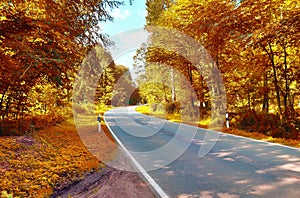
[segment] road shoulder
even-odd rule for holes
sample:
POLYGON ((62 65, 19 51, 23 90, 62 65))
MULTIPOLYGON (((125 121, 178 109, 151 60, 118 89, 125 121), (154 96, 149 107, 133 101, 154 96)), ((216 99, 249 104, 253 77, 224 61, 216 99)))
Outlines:
POLYGON ((70 197, 77 198, 87 197, 85 198, 105 197, 107 198, 124 197, 131 197, 142 198, 146 197, 148 198, 155 197, 149 188, 148 184, 142 179, 140 177, 137 173, 118 170, 111 167, 106 167, 100 171, 102 172, 95 172, 88 175, 82 180, 78 181, 67 187, 53 194, 52 198, 57 197, 66 198, 70 197))

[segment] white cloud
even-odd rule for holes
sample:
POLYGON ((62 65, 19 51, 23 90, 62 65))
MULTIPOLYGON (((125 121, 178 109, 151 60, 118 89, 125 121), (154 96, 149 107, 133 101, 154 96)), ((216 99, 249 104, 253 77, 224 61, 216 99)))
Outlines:
POLYGON ((115 9, 110 13, 113 18, 114 16, 114 19, 119 19, 123 20, 127 19, 130 15, 130 10, 127 9, 123 10, 122 10, 118 8, 115 9))
POLYGON ((138 10, 138 14, 143 17, 146 17, 148 13, 147 14, 147 10, 138 10))

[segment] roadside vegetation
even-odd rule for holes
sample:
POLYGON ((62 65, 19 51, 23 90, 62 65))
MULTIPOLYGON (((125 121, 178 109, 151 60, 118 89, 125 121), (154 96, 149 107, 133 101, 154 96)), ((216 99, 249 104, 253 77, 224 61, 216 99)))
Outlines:
POLYGON ((49 197, 56 191, 94 171, 101 171, 106 160, 111 160, 115 154, 115 145, 102 120, 102 133, 97 132, 97 116, 113 106, 133 105, 139 103, 152 106, 141 106, 138 111, 174 121, 181 122, 182 111, 186 115, 199 113, 201 119, 187 123, 206 128, 211 123, 224 123, 225 119, 211 120, 210 114, 213 108, 217 107, 216 114, 225 115, 225 108, 229 114, 230 129, 223 128, 223 132, 299 147, 300 133, 300 42, 300 0, 226 0, 222 1, 218 0, 146 0, 146 27, 157 26, 176 30, 185 34, 201 44, 212 59, 208 62, 193 63, 175 51, 183 50, 192 57, 198 57, 198 53, 193 52, 184 38, 173 38, 163 32, 155 35, 149 30, 149 40, 153 43, 163 40, 169 41, 180 48, 167 49, 143 45, 136 52, 134 59, 134 66, 137 78, 133 81, 128 68, 122 65, 116 65, 111 55, 106 49, 111 43, 106 34, 100 31, 99 22, 113 21, 109 11, 119 7, 122 3, 118 1, 96 0, 64 1, 60 0, 32 1, 9 0, 1 2, 0 7, 0 180, 0 197, 49 197), (215 73, 219 71, 225 88, 221 89, 215 77, 207 78, 207 73, 215 73), (224 102, 227 98, 222 112, 217 110, 224 102), (216 70, 212 71, 210 65, 215 65, 216 70), (208 70, 198 70, 202 66, 208 70))
POLYGON ((191 115, 195 112, 199 116, 200 124, 205 126, 205 122, 221 124, 225 122, 225 116, 215 116, 212 121, 210 115, 213 111, 217 115, 224 115, 228 112, 231 127, 237 130, 246 131, 249 136, 255 136, 256 132, 265 137, 269 137, 296 141, 300 140, 300 69, 299 42, 300 22, 299 1, 295 0, 272 1, 258 0, 234 1, 227 0, 223 1, 213 0, 204 1, 200 0, 195 1, 183 0, 175 1, 147 0, 147 6, 146 27, 157 26, 185 33, 181 35, 177 35, 175 40, 167 31, 155 32, 155 27, 149 30, 152 34, 149 39, 151 44, 141 46, 135 56, 135 69, 142 75, 137 80, 143 104, 149 104, 153 113, 164 111, 170 119, 178 120, 178 116, 184 114, 191 115), (195 49, 187 42, 188 38, 192 38, 204 47, 200 52, 195 49), (182 57, 187 56, 198 58, 197 62, 193 62, 192 58, 182 57), (159 45, 171 47, 172 51, 164 48, 159 45))
MULTIPOLYGON (((69 116, 60 122, 49 122, 50 115, 45 119, 37 120, 39 123, 39 129, 34 129, 30 132, 20 135, 11 134, 8 136, 0 136, 0 187, 1 197, 49 197, 55 192, 67 187, 75 182, 79 181, 92 172, 99 171, 105 166, 104 161, 113 159, 115 150, 115 145, 111 136, 103 121, 101 123, 102 131, 99 133, 97 129, 97 123, 86 123, 81 125, 75 126, 73 119, 69 116), (90 138, 89 145, 84 145, 81 138, 78 133, 76 127, 80 127, 88 133, 90 138), (98 156, 94 155, 86 148, 90 146, 97 148, 96 152, 98 156)), ((56 116, 67 116, 65 111, 63 115, 58 112, 56 116)), ((80 107, 83 112, 88 110, 84 107, 80 107)), ((103 114, 104 110, 96 112, 103 114)), ((95 113, 94 120, 98 117, 95 113)))
MULTIPOLYGON (((101 1, 97 0, 87 1, 23 1, 14 0, 1 2, 0 7, 0 88, 0 197, 50 197, 55 191, 65 187, 94 171, 101 171, 105 160, 110 160, 114 154, 114 144, 102 122, 102 128, 105 134, 97 132, 97 123, 93 122, 74 124, 73 115, 80 115, 82 120, 90 120, 93 114, 93 120, 97 121, 97 115, 104 112, 111 105, 112 89, 119 77, 123 75, 128 69, 123 66, 116 66, 109 53, 103 49, 111 43, 105 34, 98 31, 99 21, 109 21, 113 19, 107 11, 118 7, 123 3, 116 1, 101 1), (96 90, 90 105, 81 89, 73 90, 75 78, 82 78, 80 86, 88 90, 92 89, 84 77, 88 76, 89 80, 95 72, 103 74, 94 85, 96 90), (77 129, 85 130, 89 135, 89 145, 84 144, 77 129), (76 73, 82 65, 92 66, 83 77, 76 73), (72 104, 72 99, 78 96, 79 104, 72 104), (96 149, 97 153, 102 158, 87 150, 91 148, 96 149), (102 141, 100 145, 98 141, 102 141)), ((119 102, 126 100, 119 89, 119 102)))
MULTIPOLYGON (((233 124, 230 120, 230 128, 225 128, 225 121, 221 132, 232 134, 236 135, 250 138, 280 144, 300 148, 300 139, 296 138, 286 138, 278 137, 271 135, 273 134, 272 129, 275 130, 275 134, 278 129, 275 127, 269 127, 265 125, 260 126, 260 128, 252 128, 250 132, 250 130, 245 130, 243 123, 246 121, 243 119, 239 120, 235 120, 233 124), (263 128, 265 130, 259 130, 263 128), (267 133, 266 128, 268 128, 267 133)), ((169 113, 163 110, 154 111, 149 105, 143 105, 136 108, 136 111, 144 114, 153 116, 175 122, 188 124, 202 128, 208 128, 211 121, 210 117, 200 120, 197 122, 186 122, 182 121, 180 113, 169 113)), ((270 125, 272 124, 276 126, 273 122, 273 120, 270 122, 264 124, 270 125)))

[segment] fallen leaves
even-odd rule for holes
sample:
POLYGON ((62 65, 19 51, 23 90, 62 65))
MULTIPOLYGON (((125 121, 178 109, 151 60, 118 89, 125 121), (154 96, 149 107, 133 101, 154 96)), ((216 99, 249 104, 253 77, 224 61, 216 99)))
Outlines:
POLYGON ((37 132, 29 136, 15 137, 0 137, 0 192, 2 192, 1 197, 10 197, 11 194, 15 197, 50 197, 54 189, 70 183, 77 180, 80 176, 104 166, 101 162, 89 152, 83 144, 76 130, 75 126, 71 125, 61 125, 48 128, 37 132))

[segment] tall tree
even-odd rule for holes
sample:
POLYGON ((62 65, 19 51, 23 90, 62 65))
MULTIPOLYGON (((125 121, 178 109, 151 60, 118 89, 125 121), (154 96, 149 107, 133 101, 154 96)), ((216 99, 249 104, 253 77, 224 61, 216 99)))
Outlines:
POLYGON ((54 0, 40 1, 27 1, 11 0, 13 1, 2 2, 0 6, 1 17, 0 18, 0 63, 1 67, 0 80, 1 87, 0 94, 0 111, 3 119, 8 116, 12 104, 26 105, 26 96, 31 89, 38 81, 42 77, 46 76, 53 84, 70 89, 70 79, 82 60, 85 54, 95 43, 100 42, 108 44, 108 40, 106 36, 98 31, 99 21, 113 20, 108 13, 107 8, 113 8, 122 4, 117 1, 98 0, 86 1, 58 1, 54 0))
MULTIPOLYGON (((167 10, 160 7, 157 12, 149 9, 148 25, 152 25, 151 24, 175 29, 185 33, 201 43, 214 59, 216 66, 222 73, 228 98, 228 106, 232 111, 249 110, 269 112, 270 108, 286 119, 293 114, 293 110, 296 97, 300 97, 297 88, 299 81, 299 2, 295 0, 269 0, 221 1, 211 0, 207 1, 199 0, 191 1, 183 0, 179 0, 170 4, 167 10), (273 109, 275 103, 277 108, 273 109)), ((171 65, 185 75, 189 77, 191 83, 199 87, 202 84, 201 75, 197 74, 196 67, 183 60, 178 59, 176 55, 160 49, 148 49, 146 57, 147 61, 155 61, 176 60, 171 65)), ((213 85, 212 92, 218 93, 218 82, 213 85)), ((201 93, 201 88, 196 90, 201 93)), ((187 45, 182 47, 189 49, 187 45)), ((164 1, 160 1, 160 6, 164 1)))
POLYGON ((114 85, 112 99, 112 105, 117 106, 125 106, 130 105, 133 103, 132 99, 134 100, 138 100, 138 98, 134 99, 132 96, 133 93, 134 95, 135 89, 136 89, 134 84, 130 73, 128 68, 122 65, 117 65, 114 74, 116 80, 114 85))

